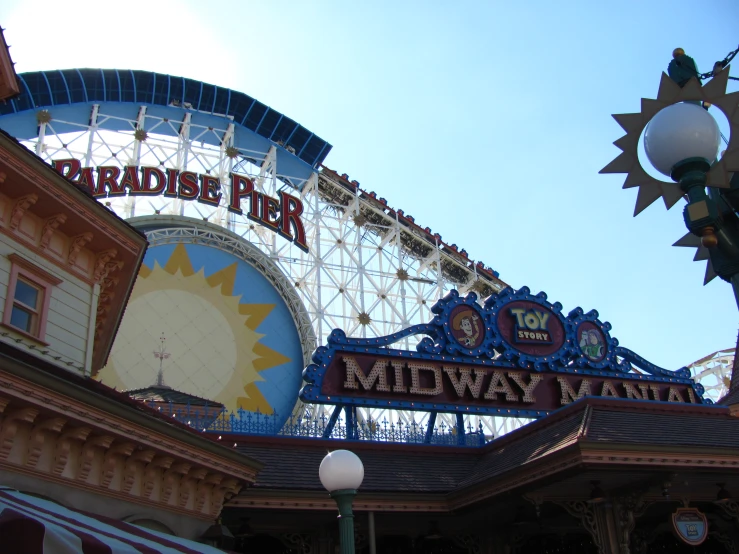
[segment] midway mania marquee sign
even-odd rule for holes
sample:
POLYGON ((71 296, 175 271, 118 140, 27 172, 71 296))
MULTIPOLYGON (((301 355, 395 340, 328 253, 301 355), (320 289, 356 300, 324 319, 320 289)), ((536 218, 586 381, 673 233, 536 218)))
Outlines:
POLYGON ((464 297, 453 291, 431 308, 436 317, 429 323, 414 326, 389 336, 367 339, 349 338, 339 329, 333 331, 326 346, 318 347, 313 356, 313 363, 303 371, 306 383, 299 395, 304 402, 442 412, 469 413, 538 418, 585 396, 615 397, 650 402, 708 404, 702 385, 693 381, 687 368, 672 371, 660 368, 621 346, 610 334, 611 325, 598 319, 598 313, 577 308, 565 316, 559 303, 550 304, 545 293, 534 294, 524 287, 517 291, 508 288, 488 299, 482 308, 473 292, 464 297), (411 335, 426 335, 413 351, 392 349, 392 345, 411 335))

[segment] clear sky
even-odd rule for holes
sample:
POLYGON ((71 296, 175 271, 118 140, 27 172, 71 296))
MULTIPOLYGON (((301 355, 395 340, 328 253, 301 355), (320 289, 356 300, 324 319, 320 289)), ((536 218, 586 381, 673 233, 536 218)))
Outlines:
POLYGON ((623 176, 597 174, 620 151, 610 144, 624 134, 609 114, 639 111, 641 97, 655 98, 660 77, 677 45, 684 48, 704 72, 739 44, 739 1, 633 1, 580 2, 386 1, 148 1, 104 2, 96 1, 2 0, 0 17, 18 72, 75 67, 104 67, 141 69, 194 78, 247 93, 302 124, 334 146, 324 164, 355 179, 442 236, 500 272, 500 277, 515 288, 526 285, 563 304, 565 313, 574 308, 597 309, 622 345, 671 370, 736 343, 739 315, 730 286, 718 279, 703 288, 704 262, 692 262, 694 251, 670 246, 685 233, 680 204, 668 212, 660 200, 636 218, 632 218, 637 189, 621 190, 623 176))

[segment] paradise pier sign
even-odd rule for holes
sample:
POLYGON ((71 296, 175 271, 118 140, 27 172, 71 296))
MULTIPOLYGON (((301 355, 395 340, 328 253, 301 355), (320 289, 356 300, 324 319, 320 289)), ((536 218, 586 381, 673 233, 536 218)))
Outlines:
POLYGON ((316 349, 312 363, 302 372, 306 384, 299 395, 303 401, 349 406, 366 406, 437 412, 473 413, 525 417, 541 417, 584 396, 616 397, 649 402, 673 402, 708 404, 702 385, 693 381, 687 368, 671 371, 657 367, 619 344, 610 334, 611 324, 599 321, 596 310, 585 313, 580 307, 563 316, 560 303, 551 304, 544 293, 533 295, 525 286, 518 291, 508 288, 488 299, 483 307, 478 306, 474 292, 463 298, 454 290, 432 308, 435 318, 429 323, 414 326, 389 336, 370 339, 349 338, 339 329, 332 331, 327 346, 316 349), (391 345, 411 335, 424 335, 415 352, 391 349, 391 345))
MULTIPOLYGON (((51 161, 54 169, 80 186, 88 189, 94 197, 145 196, 162 196, 196 201, 213 206, 219 206, 223 197, 221 180, 210 175, 168 168, 128 166, 121 168, 117 166, 82 167, 80 160, 70 158, 51 161)), ((306 252, 308 248, 304 226, 300 217, 304 208, 301 199, 279 190, 279 198, 273 198, 256 190, 253 180, 245 175, 231 173, 227 209, 237 215, 245 212, 248 218, 278 233, 306 252), (241 210, 244 202, 248 205, 246 210, 241 210)))

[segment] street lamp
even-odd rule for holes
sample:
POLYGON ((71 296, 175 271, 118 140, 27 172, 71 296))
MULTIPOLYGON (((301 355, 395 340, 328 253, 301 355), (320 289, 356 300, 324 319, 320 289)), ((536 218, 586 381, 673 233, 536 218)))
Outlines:
POLYGON ((341 554, 354 554, 355 550, 354 539, 354 531, 352 505, 353 499, 364 478, 364 467, 358 456, 348 450, 336 450, 325 456, 321 463, 319 470, 319 477, 323 485, 337 503, 339 515, 341 554))
POLYGON ((690 233, 700 238, 701 246, 708 248, 712 265, 719 275, 731 283, 739 307, 739 228, 734 210, 718 190, 706 191, 707 176, 718 155, 720 132, 715 119, 700 104, 684 102, 670 105, 657 113, 646 127, 644 138, 645 151, 649 160, 656 170, 678 183, 687 200, 683 213, 685 224, 690 233))
MULTIPOLYGON (((688 202, 683 213, 686 226, 691 233, 700 237, 702 245, 708 248, 714 248, 719 242, 715 232, 724 230, 717 227, 719 216, 717 204, 714 198, 708 196, 706 189, 707 174, 717 157, 719 144, 719 128, 713 117, 699 105, 690 103, 679 103, 667 107, 656 114, 646 127, 644 145, 648 159, 659 172, 671 178, 679 184, 681 190, 686 194, 688 202)), ((731 247, 732 242, 730 237, 723 242, 731 247)))
POLYGON ((699 248, 694 260, 708 260, 705 283, 718 276, 731 284, 739 307, 739 167, 739 122, 736 93, 727 94, 728 67, 702 86, 695 76, 680 86, 663 73, 657 100, 643 99, 641 113, 613 115, 627 134, 614 143, 623 152, 603 169, 600 173, 627 173, 624 188, 639 187, 634 216, 661 197, 668 209, 683 198, 687 200, 683 213, 688 234, 674 244, 699 248), (711 105, 723 112, 730 124, 730 138, 722 156, 718 156, 721 135, 717 123, 706 109, 711 105), (670 178, 672 183, 656 179, 645 172, 638 159, 638 142, 642 130, 647 157, 656 170, 670 178))

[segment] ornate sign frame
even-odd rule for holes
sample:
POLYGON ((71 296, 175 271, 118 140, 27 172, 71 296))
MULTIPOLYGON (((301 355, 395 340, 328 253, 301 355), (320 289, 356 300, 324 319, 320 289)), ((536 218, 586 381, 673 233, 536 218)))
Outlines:
POLYGON ((687 368, 670 371, 654 365, 630 350, 619 346, 618 340, 610 336, 611 324, 600 321, 597 310, 585 312, 579 307, 564 316, 560 302, 550 303, 545 293, 532 294, 526 286, 516 291, 509 287, 489 298, 481 308, 474 292, 462 298, 455 289, 431 308, 436 317, 429 323, 413 326, 388 336, 368 339, 347 337, 341 329, 333 330, 326 346, 318 347, 303 374, 306 383, 299 396, 304 402, 440 412, 469 413, 538 418, 586 395, 618 397, 641 401, 660 401, 708 404, 702 385, 693 381, 687 368), (411 335, 426 335, 413 351, 393 349, 392 345, 411 335))

